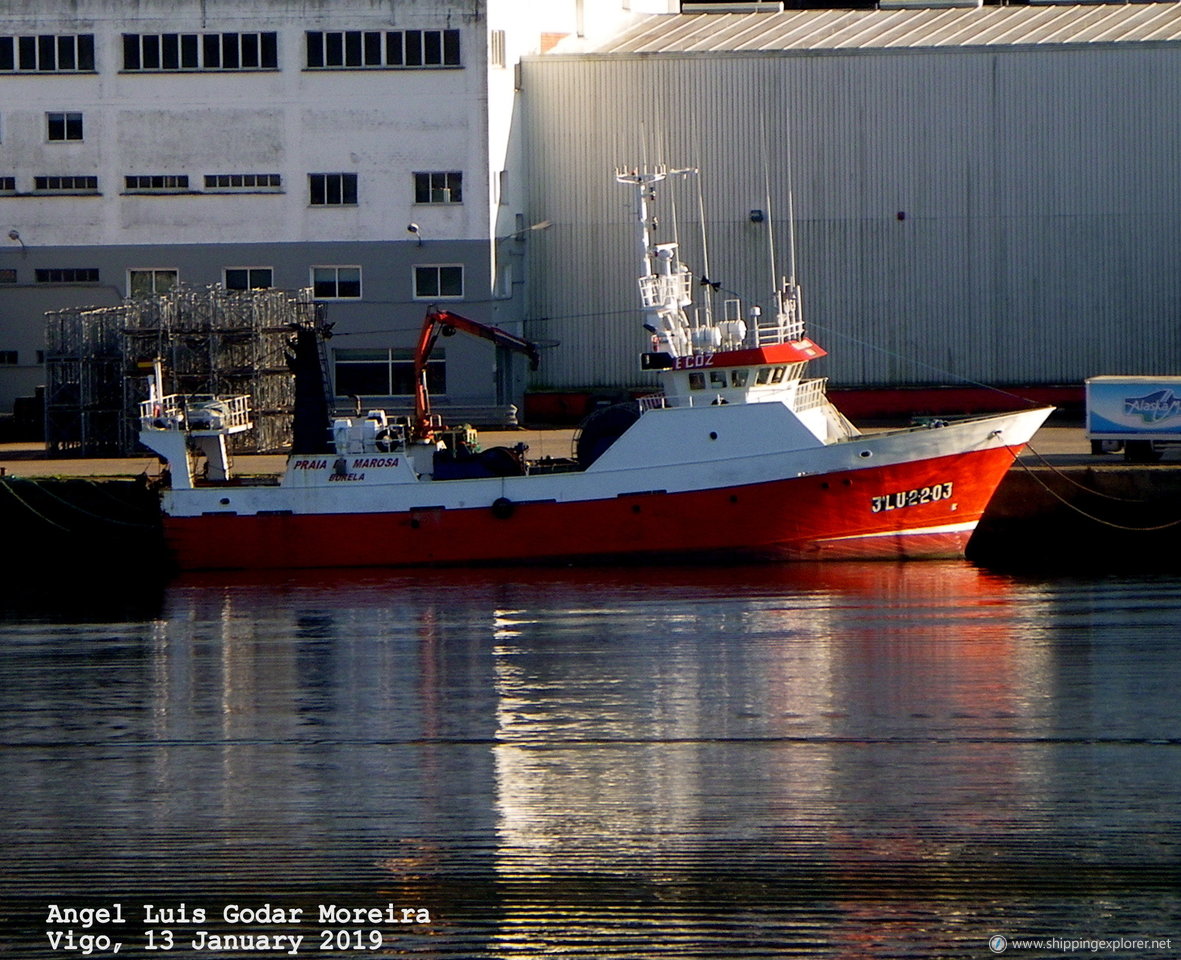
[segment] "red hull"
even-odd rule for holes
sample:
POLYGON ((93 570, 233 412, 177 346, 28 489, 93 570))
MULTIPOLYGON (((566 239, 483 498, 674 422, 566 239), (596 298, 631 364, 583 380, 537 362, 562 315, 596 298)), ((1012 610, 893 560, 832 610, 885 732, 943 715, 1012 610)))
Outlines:
POLYGON ((807 559, 933 558, 962 555, 971 533, 1017 450, 1002 447, 911 463, 693 492, 634 494, 587 502, 516 502, 511 510, 430 508, 386 513, 292 515, 205 515, 197 517, 165 517, 165 531, 181 570, 447 565, 486 563, 524 563, 660 556, 807 559))

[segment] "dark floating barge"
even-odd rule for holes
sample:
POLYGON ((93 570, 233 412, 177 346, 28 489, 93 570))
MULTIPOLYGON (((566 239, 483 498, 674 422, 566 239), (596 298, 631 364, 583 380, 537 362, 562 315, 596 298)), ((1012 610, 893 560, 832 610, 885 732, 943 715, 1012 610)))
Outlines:
POLYGON ((1003 480, 978 525, 966 555, 982 565, 1004 569, 1077 569, 1111 571, 1181 568, 1181 553, 1175 548, 1181 528, 1181 463, 1138 464, 1121 462, 1110 456, 1060 458, 1023 459, 1015 464, 1003 480))
POLYGON ((0 522, 7 535, 6 577, 11 579, 44 578, 59 570, 75 576, 89 572, 100 576, 112 570, 153 569, 166 573, 167 557, 162 534, 159 495, 147 478, 27 477, 0 475, 0 522))

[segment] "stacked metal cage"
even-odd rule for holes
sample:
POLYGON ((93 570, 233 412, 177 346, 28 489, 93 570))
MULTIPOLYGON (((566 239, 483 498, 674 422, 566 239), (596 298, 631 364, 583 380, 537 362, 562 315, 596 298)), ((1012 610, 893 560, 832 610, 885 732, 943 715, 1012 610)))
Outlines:
POLYGON ((320 306, 311 300, 309 293, 274 290, 228 291, 221 287, 192 288, 180 286, 164 294, 130 300, 113 307, 68 309, 47 314, 46 442, 49 452, 59 455, 95 456, 131 455, 137 451, 138 422, 135 418, 138 403, 147 398, 148 378, 155 359, 163 361, 165 393, 250 396, 255 429, 232 439, 235 452, 279 452, 290 444, 294 385, 286 358, 293 331, 301 323, 318 322, 320 306))

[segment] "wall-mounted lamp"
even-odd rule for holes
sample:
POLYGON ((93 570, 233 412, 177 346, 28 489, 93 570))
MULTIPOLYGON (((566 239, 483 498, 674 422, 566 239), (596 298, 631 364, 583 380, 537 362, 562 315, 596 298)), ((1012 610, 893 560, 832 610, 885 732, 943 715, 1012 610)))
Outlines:
POLYGON ((21 238, 20 233, 15 228, 9 230, 8 235, 9 239, 20 244, 22 255, 27 255, 27 250, 26 246, 21 238))
POLYGON ((753 209, 750 211, 749 218, 750 222, 755 223, 762 223, 765 219, 764 211, 760 209, 753 209))
POLYGON ((545 230, 552 226, 552 222, 548 220, 543 220, 518 230, 501 239, 524 240, 527 234, 531 232, 545 230))
POLYGON ((407 225, 407 231, 417 237, 418 242, 418 246, 422 246, 424 241, 420 231, 420 228, 418 224, 413 222, 407 225))

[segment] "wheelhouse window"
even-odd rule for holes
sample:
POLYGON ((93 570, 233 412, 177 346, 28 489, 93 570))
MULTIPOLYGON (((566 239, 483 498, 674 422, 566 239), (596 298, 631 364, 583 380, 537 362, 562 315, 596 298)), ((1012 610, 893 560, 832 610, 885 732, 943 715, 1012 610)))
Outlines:
POLYGON ((800 365, 801 370, 796 370, 796 364, 789 367, 784 366, 766 367, 762 367, 757 370, 755 382, 758 385, 777 384, 782 383, 789 370, 793 370, 794 375, 798 376, 803 367, 800 365))
POLYGON ((306 68, 311 69, 386 69, 456 67, 461 66, 460 31, 453 29, 437 30, 357 31, 309 31, 305 33, 306 53, 306 68))
MULTIPOLYGON (((375 397, 396 396, 411 396, 415 393, 413 351, 408 349, 338 349, 334 351, 335 392, 337 396, 375 397)), ((437 348, 427 364, 426 371, 427 389, 437 396, 446 392, 446 364, 445 351, 437 348)))
POLYGON ((414 267, 414 299, 459 299, 463 297, 463 267, 459 265, 423 265, 414 267))
POLYGON ((309 177, 309 199, 311 205, 356 205, 358 198, 358 176, 354 173, 311 173, 309 177))
POLYGON ((357 266, 313 266, 311 273, 313 296, 318 299, 356 299, 361 297, 362 288, 361 279, 361 268, 357 266))
POLYGON ((457 204, 462 202, 462 171, 450 171, 446 172, 414 172, 415 196, 415 204, 457 204))

